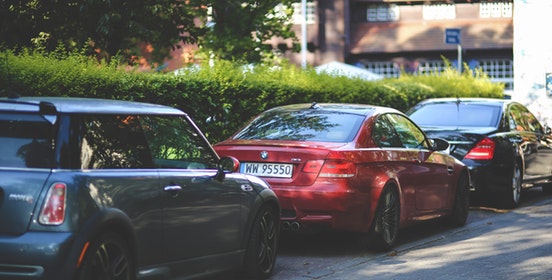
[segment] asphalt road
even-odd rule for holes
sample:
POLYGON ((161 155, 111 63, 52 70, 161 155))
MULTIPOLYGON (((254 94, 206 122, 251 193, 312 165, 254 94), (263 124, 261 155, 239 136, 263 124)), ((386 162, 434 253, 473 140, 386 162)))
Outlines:
POLYGON ((466 227, 452 229, 434 222, 426 223, 400 232, 399 242, 392 252, 382 253, 358 249, 351 236, 344 234, 331 234, 301 235, 284 233, 280 243, 280 249, 274 274, 269 280, 350 279, 445 279, 449 280, 480 279, 552 279, 552 196, 543 195, 538 187, 524 193, 520 206, 512 210, 495 209, 485 204, 471 207, 466 227))

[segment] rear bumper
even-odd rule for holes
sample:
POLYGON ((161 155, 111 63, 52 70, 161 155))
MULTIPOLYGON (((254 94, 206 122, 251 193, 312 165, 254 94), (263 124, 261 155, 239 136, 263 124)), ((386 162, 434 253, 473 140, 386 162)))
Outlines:
POLYGON ((479 193, 499 193, 511 191, 513 171, 513 166, 505 164, 497 164, 492 162, 478 161, 472 161, 468 162, 465 162, 468 166, 472 182, 472 191, 479 193))
POLYGON ((306 231, 330 230, 334 231, 365 232, 369 230, 372 218, 371 202, 369 193, 361 193, 330 185, 315 185, 307 187, 284 187, 272 186, 279 199, 282 211, 281 216, 283 230, 306 231))
POLYGON ((32 232, 19 236, 0 236, 0 275, 0 279, 72 279, 76 260, 71 258, 71 253, 73 241, 73 234, 65 232, 61 233, 55 232, 32 232))

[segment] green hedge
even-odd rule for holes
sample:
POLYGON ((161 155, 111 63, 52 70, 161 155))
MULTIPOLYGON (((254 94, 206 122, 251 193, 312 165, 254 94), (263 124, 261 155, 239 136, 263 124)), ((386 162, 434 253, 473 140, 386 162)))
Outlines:
POLYGON ((200 67, 190 68, 177 75, 173 73, 144 73, 113 64, 100 64, 95 61, 79 55, 40 54, 29 52, 20 53, 16 55, 11 51, 0 52, 0 96, 7 96, 11 90, 25 96, 57 96, 90 97, 129 100, 163 104, 179 108, 188 113, 203 130, 211 142, 215 143, 229 136, 255 115, 267 109, 280 105, 307 102, 334 102, 371 104, 391 107, 404 111, 423 99, 434 97, 454 96, 503 97, 503 86, 492 82, 483 75, 469 71, 461 74, 451 68, 442 73, 420 76, 404 75, 396 79, 386 79, 379 81, 368 81, 318 74, 312 69, 301 69, 293 65, 285 65, 277 68, 265 66, 247 67, 239 67, 229 62, 219 61, 213 66, 204 65, 200 67))

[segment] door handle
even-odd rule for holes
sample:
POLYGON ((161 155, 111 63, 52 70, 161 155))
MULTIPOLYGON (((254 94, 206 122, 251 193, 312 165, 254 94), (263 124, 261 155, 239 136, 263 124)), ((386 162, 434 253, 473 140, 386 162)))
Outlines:
POLYGON ((164 191, 170 193, 171 196, 174 197, 178 196, 178 193, 182 190, 182 186, 176 185, 169 185, 164 187, 164 191))

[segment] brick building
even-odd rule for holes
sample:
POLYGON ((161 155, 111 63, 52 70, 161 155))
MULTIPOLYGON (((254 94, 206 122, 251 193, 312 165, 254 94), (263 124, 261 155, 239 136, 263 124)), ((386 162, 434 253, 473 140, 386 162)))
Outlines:
MULTIPOLYGON (((306 55, 290 52, 291 41, 273 39, 270 43, 281 50, 288 59, 297 64, 305 57, 308 65, 315 66, 334 61, 339 61, 365 68, 386 77, 398 77, 402 70, 409 72, 425 72, 440 69, 445 66, 445 59, 455 64, 459 58, 471 68, 479 68, 486 72, 493 80, 505 83, 507 89, 513 89, 513 15, 514 9, 512 0, 494 1, 464 0, 434 1, 412 0, 408 1, 392 0, 320 0, 306 2, 306 31, 308 51, 306 55), (460 29, 460 46, 445 43, 445 29, 460 29)), ((300 1, 295 6, 294 29, 300 40, 303 21, 300 1)))

